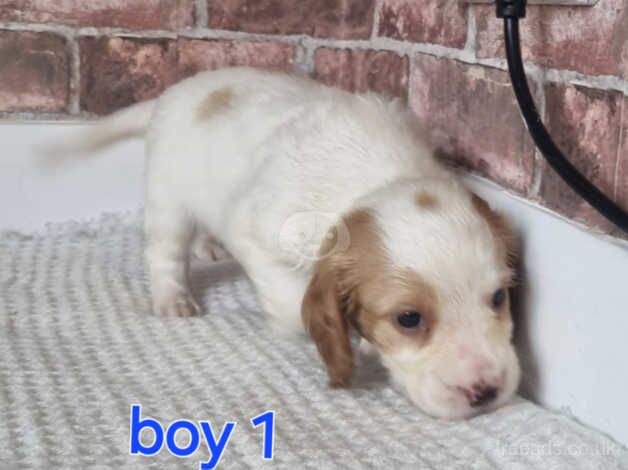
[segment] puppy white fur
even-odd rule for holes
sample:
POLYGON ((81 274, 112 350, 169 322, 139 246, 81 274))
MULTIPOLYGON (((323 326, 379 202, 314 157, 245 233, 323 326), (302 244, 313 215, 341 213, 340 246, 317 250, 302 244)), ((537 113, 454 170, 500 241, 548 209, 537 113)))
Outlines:
POLYGON ((350 332, 354 328, 377 351, 395 383, 425 412, 438 417, 461 418, 499 406, 510 398, 519 383, 519 364, 511 342, 512 326, 507 288, 512 280, 511 257, 514 249, 509 224, 435 161, 430 150, 417 135, 412 117, 401 105, 370 94, 356 96, 301 78, 243 68, 233 68, 199 74, 170 88, 159 99, 130 107, 109 117, 54 149, 56 154, 74 155, 132 135, 145 135, 147 156, 145 218, 146 252, 155 311, 168 315, 193 315, 201 310, 187 287, 189 247, 202 245, 208 236, 219 239, 252 279, 264 310, 283 325, 299 329, 305 324, 327 367, 332 385, 348 386, 353 366, 350 332))

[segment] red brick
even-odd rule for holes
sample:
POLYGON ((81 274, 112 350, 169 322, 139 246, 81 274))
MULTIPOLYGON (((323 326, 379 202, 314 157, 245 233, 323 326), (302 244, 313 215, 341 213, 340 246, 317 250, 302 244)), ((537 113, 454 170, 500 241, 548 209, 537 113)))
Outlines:
MULTIPOLYGON (((618 150, 621 122, 621 110, 623 95, 618 92, 597 90, 562 84, 551 84, 546 87, 546 124, 556 143, 565 155, 581 172, 607 195, 613 197, 617 186, 618 150)), ((612 227, 598 213, 571 190, 552 169, 544 164, 540 196, 547 206, 567 216, 604 230, 608 230, 612 227)))
POLYGON ((388 51, 337 49, 320 48, 315 51, 315 68, 314 77, 328 85, 335 86, 353 92, 375 91, 386 95, 407 98, 408 74, 408 59, 388 51))
POLYGON ((48 33, 20 32, 0 31, 0 111, 28 111, 57 112, 66 110, 68 98, 69 80, 69 59, 67 46, 64 38, 48 33))
POLYGON ((456 0, 383 0, 380 14, 379 27, 379 35, 407 41, 438 44, 460 48, 465 45, 467 34, 467 6, 456 0))
POLYGON ((81 59, 81 109, 99 114, 106 114, 130 104, 157 96, 168 86, 176 81, 176 66, 177 54, 175 41, 162 39, 96 38, 80 39, 81 59))
MULTIPOLYGON (((628 79, 628 3, 624 0, 602 0, 592 7, 568 7, 528 6, 528 16, 521 22, 521 34, 524 59, 548 67, 573 70, 592 75, 617 75, 628 79)), ((476 6, 475 14, 477 19, 477 53, 480 58, 497 57, 504 57, 502 21, 495 18, 493 6, 476 6)))
MULTIPOLYGON (((628 212, 628 97, 624 96, 622 107, 623 111, 621 133, 620 148, 618 153, 617 170, 615 181, 615 188, 614 192, 615 200, 628 212)), ((625 234, 624 236, 628 238, 625 234)))
POLYGON ((77 26, 116 27, 134 29, 175 29, 192 26, 194 19, 194 0, 109 0, 105 2, 92 0, 0 0, 0 20, 43 23, 57 23, 77 26))
POLYGON ((275 70, 288 70, 292 64, 294 57, 294 50, 291 45, 273 42, 258 42, 185 39, 180 38, 178 42, 178 53, 179 57, 178 70, 179 77, 184 77, 192 75, 202 70, 214 69, 231 66, 249 66, 275 70))
POLYGON ((82 38, 80 42, 81 56, 81 109, 99 114, 106 114, 133 103, 158 96, 164 89, 179 80, 204 70, 240 65, 244 65, 276 70, 288 70, 293 63, 294 49, 291 45, 273 42, 203 40, 180 38, 176 40, 162 39, 118 38, 82 38))
POLYGON ((209 26, 213 28, 271 34, 305 34, 318 37, 351 38, 369 38, 372 30, 374 7, 374 0, 209 0, 209 26))
POLYGON ((534 147, 522 122, 507 74, 502 71, 480 66, 463 64, 449 59, 433 57, 420 53, 413 59, 412 80, 410 86, 410 104, 439 155, 446 159, 470 168, 524 194, 530 188, 534 167, 534 147))

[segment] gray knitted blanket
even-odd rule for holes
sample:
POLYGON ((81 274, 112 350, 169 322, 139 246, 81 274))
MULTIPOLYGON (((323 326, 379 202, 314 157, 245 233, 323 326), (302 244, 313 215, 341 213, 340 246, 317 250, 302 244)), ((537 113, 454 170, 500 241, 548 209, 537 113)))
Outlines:
MULTIPOLYGON (((284 338, 271 331, 255 300, 250 283, 234 263, 226 260, 194 269, 194 288, 210 313, 198 318, 165 318, 152 315, 142 259, 141 219, 137 214, 105 216, 89 223, 56 224, 37 234, 4 233, 0 237, 0 469, 176 468, 196 469, 211 456, 202 433, 197 451, 181 459, 168 452, 165 438, 162 450, 153 456, 130 455, 130 405, 141 404, 141 420, 150 417, 166 429, 174 420, 208 421, 217 439, 226 421, 237 423, 224 447, 217 469, 275 468, 506 469, 628 469, 627 449, 570 419, 520 399, 494 413, 461 422, 446 422, 427 418, 387 384, 381 366, 363 357, 352 390, 329 390, 326 375, 312 344, 302 338, 284 338), (271 461, 262 459, 265 436, 273 427, 253 426, 250 419, 274 409, 274 442, 271 461)), ((184 429, 174 434, 174 445, 194 449, 193 433, 184 429)), ((145 428, 141 441, 148 447, 156 436, 145 428)))

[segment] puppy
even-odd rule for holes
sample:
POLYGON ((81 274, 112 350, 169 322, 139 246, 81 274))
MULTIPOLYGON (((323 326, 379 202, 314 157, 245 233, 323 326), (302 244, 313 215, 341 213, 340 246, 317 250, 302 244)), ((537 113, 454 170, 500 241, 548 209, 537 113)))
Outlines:
POLYGON ((167 315, 194 315, 200 310, 187 285, 189 246, 202 246, 209 237, 219 239, 250 276, 264 310, 280 323, 291 328, 305 328, 317 346, 333 386, 349 386, 354 365, 350 334, 354 329, 379 353, 393 380, 423 412, 440 418, 464 418, 499 406, 511 397, 519 382, 519 364, 511 341, 512 329, 508 289, 513 277, 514 237, 506 220, 441 167, 418 135, 410 113, 400 105, 372 94, 352 95, 303 78, 242 68, 200 73, 168 89, 160 98, 114 113, 57 148, 55 153, 75 154, 90 151, 120 138, 145 135, 147 156, 145 212, 146 255, 155 311, 167 315))

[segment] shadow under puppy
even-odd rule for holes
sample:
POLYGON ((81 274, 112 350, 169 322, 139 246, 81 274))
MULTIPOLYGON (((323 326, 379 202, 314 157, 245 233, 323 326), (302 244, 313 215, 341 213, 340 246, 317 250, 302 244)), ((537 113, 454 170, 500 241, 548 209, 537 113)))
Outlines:
POLYGON ((283 326, 309 331, 327 368, 332 386, 349 386, 354 362, 349 335, 354 328, 379 354, 395 383, 426 413, 443 418, 462 418, 505 404, 518 386, 520 371, 513 344, 508 288, 513 277, 514 238, 507 221, 436 162, 431 151, 419 137, 410 113, 398 103, 371 94, 354 95, 302 78, 241 67, 201 73, 166 90, 161 97, 115 113, 50 150, 56 155, 77 156, 124 137, 145 135, 147 152, 145 218, 146 251, 154 309, 165 315, 192 315, 200 310, 187 285, 189 247, 203 246, 205 239, 216 238, 240 262, 253 282, 263 309, 283 326))

